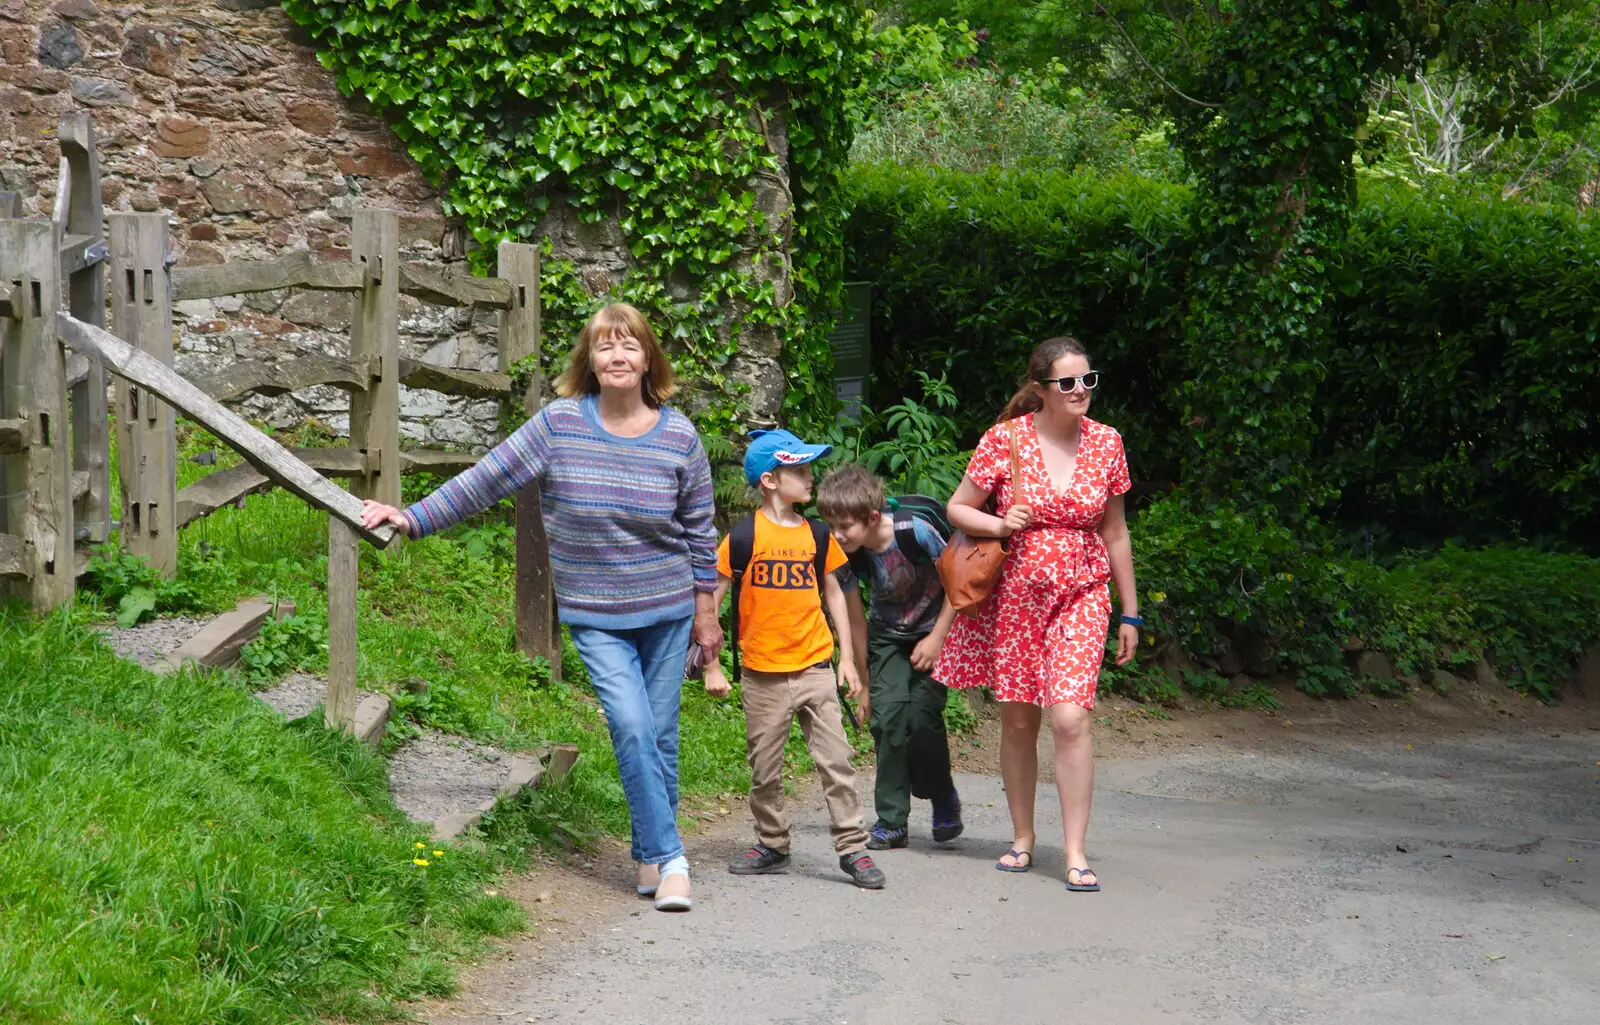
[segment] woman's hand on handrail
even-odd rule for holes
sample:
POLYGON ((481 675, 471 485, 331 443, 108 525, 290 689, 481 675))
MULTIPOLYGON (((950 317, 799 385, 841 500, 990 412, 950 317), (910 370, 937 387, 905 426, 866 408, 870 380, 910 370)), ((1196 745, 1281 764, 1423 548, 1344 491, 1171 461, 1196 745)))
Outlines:
POLYGON ((410 537, 410 522, 399 508, 370 500, 363 500, 363 509, 361 517, 363 526, 369 530, 385 523, 393 524, 402 536, 410 537))

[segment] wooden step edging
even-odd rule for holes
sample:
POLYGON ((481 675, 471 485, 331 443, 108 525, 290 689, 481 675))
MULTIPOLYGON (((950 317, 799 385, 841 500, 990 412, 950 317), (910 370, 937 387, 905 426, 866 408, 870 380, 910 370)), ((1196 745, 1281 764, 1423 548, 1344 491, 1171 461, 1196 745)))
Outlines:
POLYGON ((511 755, 511 773, 493 797, 482 802, 474 809, 441 816, 432 823, 432 838, 440 842, 455 838, 481 823, 485 814, 501 800, 513 797, 525 789, 558 784, 569 775, 578 758, 579 749, 573 744, 557 744, 531 752, 511 755))
POLYGON ((265 596, 241 602, 234 610, 218 616, 154 666, 151 671, 160 674, 170 674, 190 664, 201 670, 222 668, 236 664, 243 646, 258 636, 262 625, 270 614, 281 620, 294 613, 294 603, 286 600, 275 603, 265 596))

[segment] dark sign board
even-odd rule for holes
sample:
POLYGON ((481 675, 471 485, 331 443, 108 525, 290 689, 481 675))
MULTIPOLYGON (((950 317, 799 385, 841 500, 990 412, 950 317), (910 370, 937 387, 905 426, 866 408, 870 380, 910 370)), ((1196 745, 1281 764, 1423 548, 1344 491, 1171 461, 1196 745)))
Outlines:
POLYGON ((845 285, 847 305, 830 337, 834 360, 834 381, 836 397, 841 404, 840 421, 859 420, 862 406, 868 401, 868 386, 871 365, 870 346, 871 286, 869 282, 850 282, 845 285))

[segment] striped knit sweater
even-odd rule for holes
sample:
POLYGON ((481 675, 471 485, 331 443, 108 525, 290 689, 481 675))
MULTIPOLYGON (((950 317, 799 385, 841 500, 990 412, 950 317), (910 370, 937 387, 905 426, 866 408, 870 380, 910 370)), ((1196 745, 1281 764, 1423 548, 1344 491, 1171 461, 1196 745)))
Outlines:
POLYGON ((664 406, 657 425, 639 438, 616 437, 602 428, 594 395, 551 402, 471 468, 405 510, 414 538, 440 531, 533 483, 538 483, 560 620, 569 624, 618 630, 640 628, 694 614, 696 591, 714 592, 717 580, 713 492, 708 461, 695 428, 683 414, 664 406))

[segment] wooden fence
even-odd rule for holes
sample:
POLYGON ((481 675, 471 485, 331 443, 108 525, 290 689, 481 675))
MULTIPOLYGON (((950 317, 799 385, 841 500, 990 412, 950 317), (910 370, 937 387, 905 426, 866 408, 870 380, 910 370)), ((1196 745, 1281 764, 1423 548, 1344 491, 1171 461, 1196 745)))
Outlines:
MULTIPOLYGON (((540 395, 538 376, 516 394, 509 369, 539 351, 539 263, 537 247, 507 243, 498 249, 500 278, 473 278, 398 259, 398 213, 367 209, 354 214, 350 261, 319 261, 303 250, 272 260, 187 268, 173 266, 167 214, 109 213, 105 240, 93 131, 85 114, 63 116, 60 190, 54 220, 22 220, 15 195, 0 192, 0 459, 0 584, 45 611, 71 599, 90 547, 111 534, 106 370, 122 380, 116 391, 121 544, 169 577, 177 568, 177 531, 252 493, 280 486, 329 513, 329 723, 348 728, 355 714, 357 541, 388 545, 393 530, 364 531, 358 523, 362 496, 399 506, 403 473, 455 473, 475 463, 472 455, 399 447, 399 386, 520 404, 531 413, 540 395), (173 371, 172 303, 292 287, 350 292, 353 301, 348 356, 313 356, 276 364, 248 361, 191 381, 173 371), (399 353, 398 298, 403 293, 436 304, 494 309, 500 313, 499 373, 472 371, 405 359, 399 353), (348 447, 285 449, 221 403, 249 393, 275 394, 327 384, 351 395, 348 447), (177 490, 174 409, 204 425, 246 461, 177 490), (113 332, 103 330, 108 277, 113 332), (330 482, 330 476, 350 479, 350 493, 330 482), (67 310, 57 310, 63 284, 67 285, 67 310)), ((560 665, 559 639, 536 487, 516 497, 516 637, 521 650, 560 665)))

